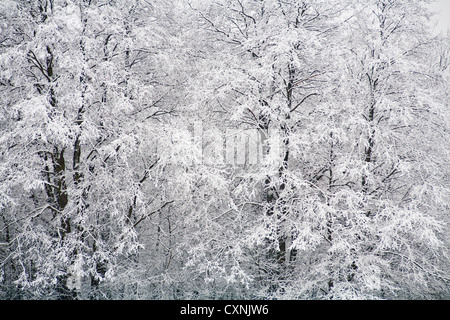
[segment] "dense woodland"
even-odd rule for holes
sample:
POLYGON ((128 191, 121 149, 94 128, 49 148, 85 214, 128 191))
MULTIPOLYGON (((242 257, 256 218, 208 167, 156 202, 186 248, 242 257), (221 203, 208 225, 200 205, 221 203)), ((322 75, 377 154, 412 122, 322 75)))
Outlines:
POLYGON ((427 1, 406 0, 0 0, 0 299, 450 299, 449 227, 450 181, 450 111, 450 41, 442 35, 433 35, 427 1), (249 152, 251 144, 261 153, 249 152))

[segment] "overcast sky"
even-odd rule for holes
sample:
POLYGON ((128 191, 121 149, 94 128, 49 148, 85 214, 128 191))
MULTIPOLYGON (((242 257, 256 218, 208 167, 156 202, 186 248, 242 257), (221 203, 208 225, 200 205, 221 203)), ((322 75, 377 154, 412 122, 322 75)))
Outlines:
POLYGON ((434 5, 433 3, 432 8, 440 11, 440 12, 437 18, 438 20, 438 25, 437 27, 439 31, 441 31, 446 32, 450 27, 450 0, 438 0, 434 5))

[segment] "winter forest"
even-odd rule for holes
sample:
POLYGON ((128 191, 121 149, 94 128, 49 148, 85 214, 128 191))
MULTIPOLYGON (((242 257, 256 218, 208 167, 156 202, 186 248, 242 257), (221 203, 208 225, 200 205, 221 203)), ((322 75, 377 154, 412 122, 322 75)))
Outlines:
POLYGON ((450 42, 448 36, 433 34, 427 0, 0 0, 0 299, 339 299, 450 299, 449 225, 450 191, 450 42))

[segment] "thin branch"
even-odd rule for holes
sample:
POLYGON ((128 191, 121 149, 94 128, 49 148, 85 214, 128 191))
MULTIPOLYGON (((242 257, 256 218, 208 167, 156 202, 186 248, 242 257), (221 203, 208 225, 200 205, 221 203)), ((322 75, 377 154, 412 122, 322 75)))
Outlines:
POLYGON ((134 228, 140 223, 144 220, 156 213, 163 209, 165 207, 169 204, 173 203, 176 200, 172 200, 164 203, 161 207, 156 210, 153 211, 147 214, 144 214, 139 220, 134 223, 133 228, 134 228))
POLYGON ((289 111, 291 112, 295 111, 306 99, 312 96, 317 95, 319 94, 315 93, 312 93, 308 95, 307 95, 292 109, 289 111))
MULTIPOLYGON (((263 207, 266 205, 264 204, 253 202, 246 202, 236 205, 236 207, 241 207, 245 205, 251 205, 263 207)), ((211 218, 211 220, 216 220, 232 211, 238 211, 234 208, 233 208, 226 211, 215 217, 211 218)))

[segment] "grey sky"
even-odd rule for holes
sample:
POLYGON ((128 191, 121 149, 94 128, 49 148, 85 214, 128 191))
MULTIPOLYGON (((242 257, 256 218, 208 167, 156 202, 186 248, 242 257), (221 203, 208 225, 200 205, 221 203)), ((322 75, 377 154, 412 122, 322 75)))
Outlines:
POLYGON ((439 13, 437 17, 437 30, 445 33, 450 27, 450 0, 439 0, 430 7, 434 10, 439 11, 439 13))

